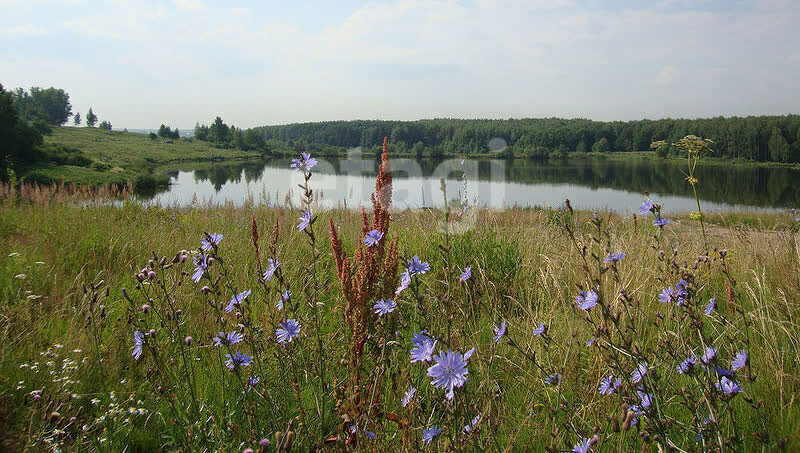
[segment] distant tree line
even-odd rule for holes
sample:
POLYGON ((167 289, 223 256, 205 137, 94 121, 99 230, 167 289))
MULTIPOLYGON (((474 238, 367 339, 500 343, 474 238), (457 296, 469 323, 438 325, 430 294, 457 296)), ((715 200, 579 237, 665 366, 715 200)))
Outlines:
MULTIPOLYGON (((663 140, 670 144, 691 133, 713 140, 714 156, 755 161, 800 162, 800 115, 781 116, 721 117, 705 119, 672 119, 604 122, 581 119, 544 118, 540 119, 479 120, 441 119, 410 121, 389 121, 367 120, 319 122, 258 127, 245 132, 254 131, 265 140, 278 142, 295 149, 319 150, 340 152, 349 148, 360 147, 371 150, 381 143, 384 136, 388 136, 395 151, 425 156, 436 156, 446 154, 477 154, 489 152, 489 141, 500 137, 507 145, 503 153, 535 157, 556 156, 574 153, 619 151, 624 152, 649 150, 652 142, 663 140)), ((678 150, 666 145, 661 155, 677 154, 678 150)))
POLYGON ((249 129, 245 131, 232 125, 225 124, 221 117, 217 116, 210 126, 196 124, 194 131, 194 135, 195 139, 208 142, 213 143, 220 148, 237 148, 246 151, 258 151, 264 154, 270 152, 270 147, 264 138, 263 134, 254 129, 249 129))

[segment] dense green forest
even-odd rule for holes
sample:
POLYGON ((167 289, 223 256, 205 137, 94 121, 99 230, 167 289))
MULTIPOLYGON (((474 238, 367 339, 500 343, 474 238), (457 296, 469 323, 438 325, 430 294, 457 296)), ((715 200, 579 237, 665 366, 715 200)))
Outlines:
MULTIPOLYGON (((800 115, 782 116, 739 117, 700 119, 673 119, 605 122, 582 119, 564 119, 552 118, 530 119, 486 120, 437 119, 412 121, 385 121, 367 120, 302 123, 254 128, 267 140, 284 144, 293 148, 321 152, 338 152, 358 146, 370 149, 381 143, 384 136, 389 136, 394 152, 433 156, 449 154, 481 154, 497 149, 489 143, 493 139, 502 139, 508 146, 504 149, 504 153, 528 156, 564 155, 571 152, 648 151, 652 142, 659 140, 674 142, 687 135, 693 134, 714 140, 714 155, 718 157, 765 162, 800 162, 800 115)), ((667 153, 677 154, 677 150, 668 148, 667 153)))

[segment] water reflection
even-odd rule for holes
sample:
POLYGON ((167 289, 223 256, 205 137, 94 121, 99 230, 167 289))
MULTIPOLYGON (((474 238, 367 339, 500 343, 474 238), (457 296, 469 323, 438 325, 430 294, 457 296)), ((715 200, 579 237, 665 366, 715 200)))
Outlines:
MULTIPOLYGON (((588 158, 556 160, 518 159, 468 160, 452 159, 440 160, 392 159, 397 207, 441 206, 444 201, 439 189, 442 176, 448 180, 448 194, 451 199, 463 194, 483 205, 494 208, 513 206, 556 206, 569 197, 575 207, 586 209, 609 209, 628 213, 642 200, 641 192, 648 191, 665 203, 671 211, 691 211, 694 206, 690 186, 685 182, 682 164, 673 161, 588 158), (456 179, 466 173, 466 193, 463 183, 456 179)), ((265 161, 216 165, 193 169, 189 168, 171 173, 172 187, 153 198, 163 204, 189 205, 194 200, 242 204, 251 196, 255 202, 282 202, 297 195, 296 187, 302 180, 300 175, 289 168, 290 158, 278 158, 265 161)), ((776 209, 800 206, 800 184, 795 184, 800 173, 797 169, 717 165, 698 166, 699 190, 706 209, 776 209)), ((320 159, 312 185, 322 197, 321 204, 328 207, 368 204, 378 164, 376 159, 360 159, 356 157, 347 159, 320 159)))

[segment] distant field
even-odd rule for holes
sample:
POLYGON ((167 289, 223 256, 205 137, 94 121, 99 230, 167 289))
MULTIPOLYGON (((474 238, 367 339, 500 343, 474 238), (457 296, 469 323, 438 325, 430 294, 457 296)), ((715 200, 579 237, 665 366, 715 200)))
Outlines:
POLYGON ((212 144, 192 139, 176 139, 168 140, 160 138, 153 140, 148 135, 128 132, 110 131, 88 128, 61 127, 54 129, 53 134, 45 138, 46 143, 59 143, 80 148, 89 158, 126 169, 139 166, 143 163, 160 164, 194 161, 208 161, 253 158, 255 153, 232 149, 217 149, 212 144))

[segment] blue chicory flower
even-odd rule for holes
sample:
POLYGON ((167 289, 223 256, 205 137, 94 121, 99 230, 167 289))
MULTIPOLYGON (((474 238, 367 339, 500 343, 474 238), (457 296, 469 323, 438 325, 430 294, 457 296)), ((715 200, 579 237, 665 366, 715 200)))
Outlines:
POLYGON ((430 271, 430 266, 427 261, 423 262, 419 257, 415 255, 412 259, 407 261, 408 263, 408 271, 410 276, 419 275, 423 274, 430 271))
POLYGON ((683 361, 676 367, 678 372, 681 374, 689 374, 694 368, 697 364, 697 358, 694 354, 683 361))
POLYGON ((251 290, 247 290, 236 295, 232 296, 232 298, 228 305, 225 307, 225 311, 229 313, 233 311, 234 308, 244 302, 246 299, 252 292, 251 290))
POLYGON ((592 308, 597 305, 599 298, 598 294, 592 290, 587 291, 581 291, 578 297, 576 297, 575 302, 581 310, 582 309, 588 311, 592 308))
POLYGON ((280 263, 277 259, 267 258, 268 265, 263 275, 263 279, 268 282, 269 282, 277 270, 280 265, 280 263))
POLYGON ((608 395, 613 393, 622 383, 622 379, 618 377, 615 381, 613 375, 609 375, 601 380, 600 386, 598 388, 599 393, 602 395, 608 395))
POLYGON ((374 311, 378 316, 382 316, 392 312, 397 308, 397 304, 390 299, 381 299, 376 302, 373 307, 374 311))
POLYGON ((205 238, 201 239, 201 248, 204 252, 208 252, 215 246, 219 244, 223 238, 222 234, 215 233, 211 233, 205 238))
POLYGON ((472 271, 470 266, 466 266, 466 267, 460 277, 460 281, 463 283, 470 279, 472 274, 472 271))
POLYGON ((704 311, 707 316, 711 315, 716 306, 716 298, 711 298, 709 301, 708 305, 706 306, 704 311))
POLYGON ((748 357, 745 350, 741 350, 736 354, 734 358, 731 362, 732 371, 737 371, 745 367, 748 361, 748 357))
POLYGON ((704 354, 701 358, 701 360, 704 364, 708 364, 713 361, 716 357, 717 351, 717 349, 709 346, 705 348, 705 350, 704 354))
POLYGON ((297 226, 298 231, 302 231, 306 229, 310 224, 313 217, 313 213, 310 209, 309 211, 301 211, 301 217, 299 218, 300 222, 297 226))
POLYGON ((605 263, 616 263, 620 261, 626 257, 626 254, 622 252, 617 252, 613 253, 609 253, 607 257, 604 260, 605 263))
POLYGON ((293 319, 288 319, 288 320, 281 322, 276 330, 276 336, 279 343, 290 343, 299 335, 301 327, 297 321, 293 319))
POLYGON ((253 361, 253 357, 239 352, 232 354, 227 354, 224 356, 228 359, 225 362, 226 367, 232 370, 236 369, 240 367, 246 367, 250 365, 253 361))
POLYGON ((501 321, 499 325, 494 326, 493 329, 494 334, 493 339, 495 344, 498 344, 502 338, 506 333, 506 323, 504 319, 503 321, 501 321))
POLYGON ((216 336, 212 339, 215 346, 232 345, 236 344, 243 341, 243 336, 241 333, 234 331, 227 333, 221 332, 216 336))
POLYGON ((410 387, 408 391, 406 391, 401 401, 402 407, 407 407, 408 405, 412 400, 415 395, 416 391, 415 387, 410 387))
POLYGON ((427 375, 433 378, 432 385, 437 388, 443 389, 447 389, 446 398, 451 401, 454 396, 454 388, 460 388, 467 382, 469 373, 467 369, 467 363, 462 354, 448 349, 447 351, 440 351, 438 355, 434 358, 435 364, 428 368, 427 375))
POLYGON ((371 247, 377 245, 384 235, 384 233, 374 229, 369 231, 363 239, 364 244, 368 247, 371 247))
POLYGON ((434 426, 431 427, 424 430, 422 438, 424 442, 429 443, 437 436, 442 432, 442 429, 434 425, 434 426))
POLYGON ((134 341, 134 345, 132 351, 132 355, 135 360, 138 360, 141 356, 143 352, 143 347, 145 335, 141 332, 137 330, 133 335, 134 341))
POLYGON ((301 153, 299 158, 295 159, 293 158, 289 168, 294 168, 299 171, 306 173, 310 171, 313 167, 317 165, 317 159, 311 157, 310 153, 301 153))

